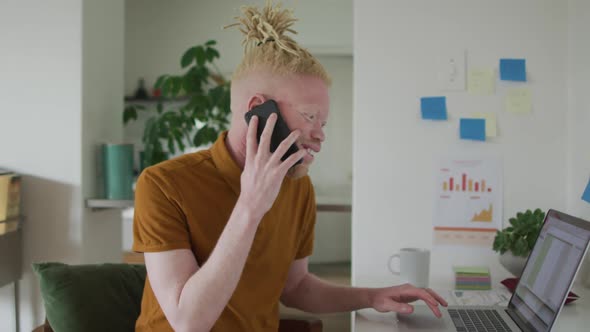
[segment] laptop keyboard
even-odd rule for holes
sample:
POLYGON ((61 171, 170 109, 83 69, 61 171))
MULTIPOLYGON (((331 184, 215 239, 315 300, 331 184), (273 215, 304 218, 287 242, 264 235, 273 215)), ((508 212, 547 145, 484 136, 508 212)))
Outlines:
POLYGON ((480 331, 487 332, 510 332, 511 330, 501 317, 497 311, 484 309, 483 310, 465 309, 449 309, 448 311, 458 332, 473 332, 471 331, 480 332, 480 331))

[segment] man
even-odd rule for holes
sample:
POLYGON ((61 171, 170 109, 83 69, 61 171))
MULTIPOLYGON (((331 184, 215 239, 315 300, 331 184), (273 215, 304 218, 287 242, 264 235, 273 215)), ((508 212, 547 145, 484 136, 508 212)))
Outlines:
POLYGON ((231 98, 232 119, 229 131, 222 134, 210 149, 174 159, 149 168, 143 172, 137 184, 134 229, 134 251, 144 252, 148 274, 136 331, 274 331, 278 329, 278 302, 312 313, 342 312, 370 307, 380 311, 412 312, 409 302, 422 299, 440 316, 438 305, 447 303, 432 291, 407 285, 378 289, 342 287, 327 283, 307 272, 307 261, 312 252, 316 205, 312 186, 307 171, 325 138, 323 130, 328 118, 329 108, 328 88, 330 80, 323 67, 313 56, 285 34, 294 21, 290 12, 268 2, 261 12, 257 7, 245 7, 238 24, 246 37, 246 52, 232 79, 231 98), (244 119, 244 113, 269 99, 275 100, 292 133, 280 145, 274 153, 270 153, 270 138, 276 119, 275 114, 270 117, 258 144, 256 133, 258 119, 254 116, 248 126, 244 119), (282 162, 281 158, 293 142, 300 150, 282 162))

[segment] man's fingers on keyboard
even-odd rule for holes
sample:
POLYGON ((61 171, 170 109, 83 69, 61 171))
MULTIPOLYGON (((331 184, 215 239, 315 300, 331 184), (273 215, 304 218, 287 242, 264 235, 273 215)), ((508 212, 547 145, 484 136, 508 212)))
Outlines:
POLYGON ((444 298, 443 298, 438 294, 431 289, 430 288, 426 288, 426 291, 431 295, 441 304, 446 307, 448 304, 444 298))

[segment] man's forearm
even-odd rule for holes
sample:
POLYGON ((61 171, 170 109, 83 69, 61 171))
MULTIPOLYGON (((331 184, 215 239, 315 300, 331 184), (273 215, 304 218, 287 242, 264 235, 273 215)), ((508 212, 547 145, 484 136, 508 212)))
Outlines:
POLYGON ((252 216, 249 210, 242 207, 238 201, 230 218, 209 258, 197 272, 190 277, 181 292, 178 302, 178 312, 182 327, 194 329, 198 325, 204 331, 209 331, 223 311, 236 288, 241 275, 254 238, 259 220, 254 220, 259 216, 252 216))
POLYGON ((312 274, 307 273, 295 289, 293 289, 285 305, 299 309, 311 313, 324 313, 347 312, 360 309, 365 308, 370 306, 371 289, 367 288, 359 288, 334 285, 320 279, 312 274))

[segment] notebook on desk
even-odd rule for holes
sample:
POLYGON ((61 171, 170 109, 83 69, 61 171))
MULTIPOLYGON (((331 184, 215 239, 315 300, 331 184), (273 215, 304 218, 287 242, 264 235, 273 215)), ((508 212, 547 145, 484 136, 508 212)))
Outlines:
POLYGON ((402 331, 548 331, 552 328, 564 304, 590 243, 590 223, 580 219, 555 210, 549 210, 546 215, 543 226, 525 266, 521 277, 515 291, 506 307, 495 306, 487 307, 479 307, 461 306, 444 308, 442 319, 435 318, 427 306, 416 306, 413 314, 398 314, 398 327, 402 331))

